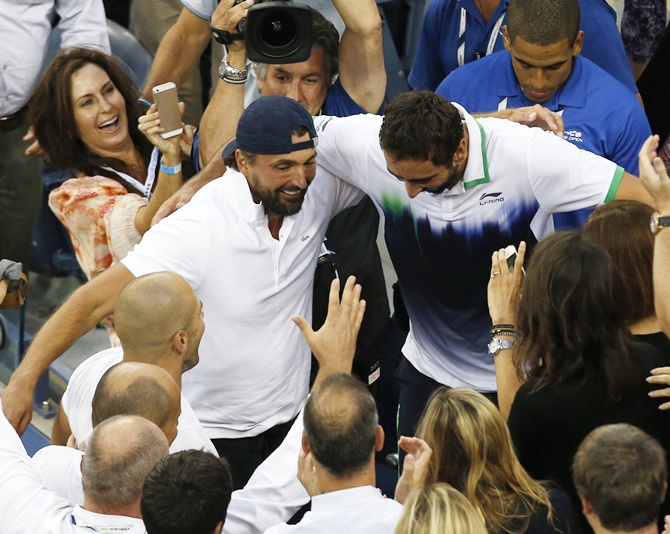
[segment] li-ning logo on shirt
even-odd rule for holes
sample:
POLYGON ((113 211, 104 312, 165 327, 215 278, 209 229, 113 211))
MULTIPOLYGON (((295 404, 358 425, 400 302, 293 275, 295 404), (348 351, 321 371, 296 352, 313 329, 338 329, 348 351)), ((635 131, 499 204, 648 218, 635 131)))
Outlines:
POLYGON ((479 200, 480 206, 500 202, 504 202, 505 198, 502 196, 503 192, 496 192, 492 193, 485 193, 481 196, 479 200))
POLYGON ((581 143, 584 141, 582 132, 575 130, 569 130, 564 132, 564 139, 569 141, 572 142, 581 143))

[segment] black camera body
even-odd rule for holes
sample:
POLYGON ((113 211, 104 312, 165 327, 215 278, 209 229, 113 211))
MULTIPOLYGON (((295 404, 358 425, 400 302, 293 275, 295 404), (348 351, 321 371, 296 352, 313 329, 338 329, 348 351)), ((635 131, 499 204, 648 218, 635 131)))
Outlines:
MULTIPOLYGON (((256 0, 255 4, 250 8, 247 17, 238 23, 238 33, 234 34, 229 32, 212 28, 216 40, 225 45, 237 39, 244 39, 248 59, 255 62, 273 64, 281 64, 296 63, 305 61, 311 56, 312 42, 312 9, 306 5, 297 4, 289 0, 256 0)), ((236 0, 234 5, 238 4, 245 0, 236 0)))

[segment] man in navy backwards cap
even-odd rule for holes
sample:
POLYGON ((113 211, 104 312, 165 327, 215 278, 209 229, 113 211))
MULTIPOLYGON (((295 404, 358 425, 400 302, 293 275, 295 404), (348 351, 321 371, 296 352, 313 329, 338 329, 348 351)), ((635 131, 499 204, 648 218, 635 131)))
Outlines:
POLYGON ((188 205, 153 227, 123 261, 76 291, 36 336, 2 401, 11 398, 17 406, 32 380, 37 377, 78 338, 113 311, 119 292, 132 278, 161 270, 177 273, 189 283, 203 303, 206 327, 200 346, 200 365, 183 375, 183 391, 218 450, 232 464, 235 487, 242 487, 256 466, 281 442, 307 395, 311 351, 291 319, 296 314, 310 319, 313 274, 323 237, 332 215, 358 202, 363 194, 320 169, 315 181, 317 137, 311 116, 298 102, 282 96, 267 96, 256 101, 246 110, 239 121, 236 138, 224 151, 235 160, 224 176, 202 188, 188 205))

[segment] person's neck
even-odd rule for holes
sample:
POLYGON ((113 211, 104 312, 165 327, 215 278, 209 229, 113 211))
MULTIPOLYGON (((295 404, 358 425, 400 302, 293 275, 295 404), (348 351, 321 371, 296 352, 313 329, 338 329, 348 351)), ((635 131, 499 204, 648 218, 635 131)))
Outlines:
POLYGON ((654 523, 651 524, 638 530, 632 531, 608 530, 601 525, 591 525, 593 528, 595 534, 625 534, 645 534, 657 534, 659 533, 657 525, 654 523))
POLYGON ((130 175, 144 184, 146 177, 146 164, 140 152, 135 146, 131 139, 122 146, 117 149, 109 150, 102 150, 98 152, 98 155, 110 159, 117 159, 123 162, 127 167, 130 175))
POLYGON ((489 21, 495 11, 501 0, 473 0, 485 23, 489 21))
POLYGON ((656 315, 652 315, 632 324, 629 328, 630 332, 635 335, 642 335, 660 333, 662 329, 656 315))
POLYGON ((374 487, 376 483, 376 476, 373 456, 371 461, 365 467, 354 474, 345 478, 335 477, 329 474, 326 469, 315 461, 315 466, 318 482, 319 489, 321 493, 326 493, 359 487, 368 486, 374 487))
POLYGON ((124 348, 123 362, 129 362, 150 363, 162 368, 168 372, 176 382, 180 389, 182 385, 182 359, 175 354, 171 354, 148 355, 145 351, 135 352, 124 348))
POLYGON ((277 240, 279 239, 279 231, 282 225, 284 216, 271 213, 267 213, 268 221, 268 227, 273 238, 277 240))
POLYGON ((89 499, 88 500, 85 495, 82 508, 87 511, 103 515, 109 515, 129 517, 138 519, 142 519, 139 501, 135 504, 129 506, 113 507, 108 507, 102 504, 96 503, 89 499))

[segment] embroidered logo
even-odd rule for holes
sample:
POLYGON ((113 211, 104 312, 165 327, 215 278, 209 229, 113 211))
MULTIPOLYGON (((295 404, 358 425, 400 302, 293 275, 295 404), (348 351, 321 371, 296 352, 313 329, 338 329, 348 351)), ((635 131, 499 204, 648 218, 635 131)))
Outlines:
POLYGON ((564 132, 564 139, 575 143, 581 143, 584 141, 582 132, 575 130, 568 130, 564 132))
POLYGON ((486 193, 482 194, 479 200, 480 206, 485 206, 483 205, 490 204, 500 202, 504 202, 505 198, 502 192, 496 192, 492 193, 486 193))

